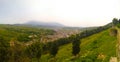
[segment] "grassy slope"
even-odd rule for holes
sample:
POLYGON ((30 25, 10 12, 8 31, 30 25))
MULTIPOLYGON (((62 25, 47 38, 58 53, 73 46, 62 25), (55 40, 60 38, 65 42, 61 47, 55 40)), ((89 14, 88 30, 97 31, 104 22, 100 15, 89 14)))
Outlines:
MULTIPOLYGON (((87 62, 91 62, 95 61, 96 62, 100 61, 101 62, 100 60, 103 60, 103 62, 109 62, 110 57, 112 57, 116 56, 116 37, 110 36, 109 34, 109 30, 108 30, 101 32, 97 34, 91 36, 83 39, 81 41, 81 51, 79 55, 80 55, 78 59, 77 57, 74 61, 76 62, 80 62, 82 61, 87 62), (99 57, 99 61, 98 59, 99 57), (99 56, 100 55, 102 56, 99 56)), ((52 61, 51 62, 72 62, 70 60, 72 57, 71 50, 72 52, 72 44, 66 44, 68 45, 61 46, 58 53, 56 57, 56 60, 52 61)), ((51 60, 49 56, 49 54, 45 55, 44 54, 41 58, 41 61, 44 62, 50 62, 50 61, 51 60)))
POLYGON ((100 54, 104 56, 105 57, 100 59, 104 59, 104 62, 108 62, 111 56, 112 57, 116 56, 116 43, 117 41, 116 37, 110 36, 109 34, 109 30, 104 31, 102 32, 89 37, 82 40, 81 49, 81 54, 83 55, 87 55, 88 58, 90 55, 90 58, 93 58, 96 54, 98 59, 98 55, 100 55, 100 54))

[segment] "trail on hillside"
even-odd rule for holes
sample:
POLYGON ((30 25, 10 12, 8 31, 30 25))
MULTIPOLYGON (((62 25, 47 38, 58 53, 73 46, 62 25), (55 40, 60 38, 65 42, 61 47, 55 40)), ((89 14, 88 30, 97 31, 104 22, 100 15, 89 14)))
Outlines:
POLYGON ((117 62, 117 57, 111 57, 110 60, 110 62, 117 62))
POLYGON ((118 27, 117 31, 118 29, 118 33, 117 37, 118 41, 117 46, 117 53, 118 61, 120 62, 120 29, 118 27))
POLYGON ((116 49, 116 53, 117 57, 111 57, 109 62, 120 62, 120 29, 119 28, 115 28, 117 29, 117 40, 116 49))

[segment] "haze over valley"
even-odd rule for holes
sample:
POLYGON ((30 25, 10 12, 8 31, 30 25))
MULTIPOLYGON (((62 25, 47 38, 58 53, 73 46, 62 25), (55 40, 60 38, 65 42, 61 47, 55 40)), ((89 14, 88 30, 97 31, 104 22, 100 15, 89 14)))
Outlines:
POLYGON ((0 0, 0 62, 120 62, 120 4, 120 0, 0 0))

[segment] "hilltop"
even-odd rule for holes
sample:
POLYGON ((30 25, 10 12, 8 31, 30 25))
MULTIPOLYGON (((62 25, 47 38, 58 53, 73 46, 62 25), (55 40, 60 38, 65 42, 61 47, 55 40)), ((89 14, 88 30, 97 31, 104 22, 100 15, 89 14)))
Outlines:
POLYGON ((36 26, 37 26, 50 27, 66 27, 64 25, 56 22, 42 22, 38 21, 40 22, 36 21, 30 21, 23 24, 31 25, 36 26))

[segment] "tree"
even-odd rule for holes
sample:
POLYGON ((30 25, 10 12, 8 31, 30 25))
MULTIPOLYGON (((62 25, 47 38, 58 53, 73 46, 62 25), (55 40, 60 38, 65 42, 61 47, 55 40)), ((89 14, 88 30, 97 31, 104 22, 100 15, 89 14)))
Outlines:
POLYGON ((117 36, 118 31, 116 30, 118 29, 112 28, 110 30, 110 35, 113 36, 117 36))
POLYGON ((74 37, 73 35, 73 39, 72 46, 73 44, 72 49, 72 53, 75 57, 78 53, 79 55, 80 49, 80 39, 79 36, 78 38, 76 34, 74 37))
POLYGON ((0 38, 0 62, 7 62, 9 58, 8 53, 9 46, 8 43, 5 39, 5 37, 4 39, 1 35, 0 38))
POLYGON ((51 45, 50 50, 50 54, 55 57, 58 51, 58 46, 56 42, 53 42, 51 45))
POLYGON ((39 60, 42 54, 42 44, 40 42, 36 42, 32 44, 26 48, 26 53, 28 56, 28 57, 32 59, 33 58, 37 58, 38 60, 38 62, 39 62, 39 60))
POLYGON ((17 36, 17 40, 21 42, 27 42, 33 39, 29 38, 29 35, 27 34, 19 34, 21 35, 17 36))
POLYGON ((115 18, 112 20, 113 26, 116 26, 119 22, 117 18, 115 18))
POLYGON ((119 18, 119 22, 120 24, 120 20, 119 18))
POLYGON ((23 52, 24 50, 24 45, 17 41, 16 39, 12 39, 10 42, 10 46, 9 51, 10 58, 9 61, 12 62, 24 62, 25 61, 24 58, 26 58, 23 52))

